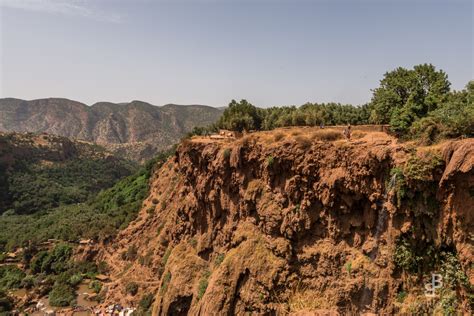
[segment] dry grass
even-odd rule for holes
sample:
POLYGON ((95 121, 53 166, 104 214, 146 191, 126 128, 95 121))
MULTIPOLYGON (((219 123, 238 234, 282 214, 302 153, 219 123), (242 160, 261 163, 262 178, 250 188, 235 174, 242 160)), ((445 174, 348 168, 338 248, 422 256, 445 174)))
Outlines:
POLYGON ((312 133, 311 137, 313 140, 324 141, 333 141, 344 138, 340 131, 328 129, 326 130, 319 130, 312 133))
POLYGON ((322 293, 306 289, 302 286, 298 285, 291 295, 288 300, 288 305, 290 312, 295 312, 310 311, 320 309, 328 309, 332 307, 328 299, 322 295, 322 293))
POLYGON ((301 132, 299 131, 292 131, 291 134, 293 136, 297 136, 301 134, 301 132))
POLYGON ((297 136, 295 139, 299 147, 300 147, 305 150, 309 149, 310 148, 312 143, 311 142, 307 137, 303 136, 297 136))
POLYGON ((360 139, 366 136, 367 134, 367 133, 362 131, 356 130, 352 132, 351 137, 351 138, 356 139, 360 139))
POLYGON ((273 140, 276 142, 277 142, 281 140, 284 138, 285 138, 285 134, 280 132, 278 132, 273 136, 273 140))

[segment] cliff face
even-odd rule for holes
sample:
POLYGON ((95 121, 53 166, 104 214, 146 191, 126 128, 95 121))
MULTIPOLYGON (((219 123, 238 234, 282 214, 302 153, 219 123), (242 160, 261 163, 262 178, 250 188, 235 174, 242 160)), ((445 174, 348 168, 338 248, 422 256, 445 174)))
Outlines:
POLYGON ((198 105, 183 106, 179 105, 168 105, 159 107, 143 102, 137 101, 121 104, 102 102, 90 106, 71 100, 54 98, 29 101, 14 99, 0 99, 0 132, 43 132, 95 142, 120 155, 138 161, 149 159, 159 150, 163 150, 175 143, 195 126, 204 126, 215 122, 222 113, 220 109, 198 105))
POLYGON ((470 311, 470 287, 473 281, 474 181, 474 140, 453 141, 431 148, 419 148, 401 144, 382 133, 359 133, 355 141, 332 140, 308 129, 291 129, 283 132, 257 133, 233 142, 211 142, 205 139, 197 139, 181 144, 175 157, 155 172, 150 195, 137 219, 101 252, 99 259, 109 262, 113 281, 109 286, 105 301, 132 304, 141 296, 131 297, 123 294, 126 282, 135 281, 141 286, 139 294, 152 293, 155 297, 153 313, 158 315, 175 314, 207 315, 256 313, 261 314, 280 314, 322 311, 345 314, 351 312, 419 312, 430 309, 440 310, 449 298, 455 309, 470 311), (438 301, 428 301, 424 294, 424 287, 431 277, 431 273, 441 273, 447 278, 438 301), (137 256, 123 256, 135 249, 137 256), (456 270, 456 277, 445 271, 456 270))

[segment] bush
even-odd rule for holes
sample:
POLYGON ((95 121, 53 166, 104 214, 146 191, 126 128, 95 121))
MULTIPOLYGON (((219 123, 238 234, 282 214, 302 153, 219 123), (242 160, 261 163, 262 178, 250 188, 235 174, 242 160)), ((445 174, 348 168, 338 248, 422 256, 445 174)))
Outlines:
POLYGON ((160 291, 161 295, 165 294, 169 283, 171 281, 171 277, 172 277, 171 273, 169 271, 164 275, 160 291))
POLYGON ((24 272, 15 266, 11 265, 12 266, 6 265, 8 266, 0 266, 0 289, 8 290, 20 287, 22 283, 22 281, 25 277, 26 276, 24 272))
POLYGON ((220 265, 224 260, 225 258, 225 254, 218 254, 216 257, 214 264, 216 267, 220 265))
POLYGON ((102 288, 102 284, 101 282, 97 280, 93 280, 89 285, 89 288, 93 290, 96 294, 100 293, 100 292, 102 288))
POLYGON ((13 307, 13 302, 11 299, 4 291, 0 290, 0 314, 3 315, 10 315, 7 312, 11 311, 13 307))
POLYGON ((301 136, 296 136, 296 138, 295 139, 299 147, 300 147, 304 150, 306 150, 310 148, 311 146, 311 142, 307 137, 301 136))
POLYGON ((128 284, 127 282, 125 289, 126 293, 131 295, 134 296, 137 294, 139 287, 137 283, 135 282, 129 282, 128 284))
POLYGON ((403 174, 407 180, 430 181, 434 180, 433 179, 433 173, 435 169, 444 165, 443 159, 436 153, 428 152, 422 156, 412 155, 405 164, 403 174))
POLYGON ((138 250, 136 246, 133 244, 134 245, 130 245, 127 249, 121 256, 123 260, 132 261, 134 261, 137 257, 138 250))
POLYGON ((226 148, 223 153, 224 158, 227 159, 229 158, 231 154, 231 150, 228 148, 226 148))
POLYGON ((272 156, 268 156, 267 159, 267 163, 268 167, 272 167, 274 163, 274 157, 272 156))
POLYGON ((64 307, 69 306, 74 304, 76 295, 74 290, 70 285, 63 283, 56 283, 53 287, 53 288, 49 294, 49 302, 51 306, 60 307, 64 307))
POLYGON ((285 137, 285 134, 284 134, 280 132, 276 133, 273 137, 273 139, 276 143, 277 142, 281 140, 285 137))
POLYGON ((163 267, 166 266, 168 260, 170 255, 171 255, 171 248, 168 248, 162 258, 162 265, 163 267))
POLYGON ((208 280, 210 276, 211 275, 209 271, 205 271, 199 282, 197 298, 199 300, 202 298, 206 291, 208 286, 208 280))
POLYGON ((75 287, 81 283, 83 279, 81 274, 75 274, 70 277, 68 282, 71 286, 75 287))
POLYGON ((139 308, 145 311, 146 311, 150 308, 153 303, 154 299, 154 295, 150 293, 148 293, 144 295, 139 302, 139 308))
POLYGON ((397 241, 393 259, 396 266, 401 268, 406 271, 415 272, 417 271, 417 259, 415 254, 410 243, 404 238, 399 238, 397 241))

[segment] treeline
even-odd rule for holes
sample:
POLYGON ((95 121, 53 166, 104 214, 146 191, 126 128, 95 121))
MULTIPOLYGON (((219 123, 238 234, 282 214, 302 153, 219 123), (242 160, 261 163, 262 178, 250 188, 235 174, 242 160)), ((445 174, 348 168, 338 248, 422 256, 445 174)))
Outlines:
POLYGON ((244 99, 239 102, 232 100, 217 123, 207 127, 196 127, 190 135, 201 135, 214 132, 219 129, 225 129, 241 131, 262 130, 269 130, 280 127, 293 126, 300 126, 382 124, 390 124, 392 132, 399 137, 407 139, 419 138, 428 143, 437 141, 442 138, 463 136, 470 137, 474 136, 474 81, 469 82, 463 91, 452 91, 446 73, 429 64, 416 65, 413 69, 398 68, 385 74, 378 87, 374 90, 371 102, 360 106, 346 105, 335 103, 307 103, 299 107, 294 106, 263 108, 256 107, 244 99))

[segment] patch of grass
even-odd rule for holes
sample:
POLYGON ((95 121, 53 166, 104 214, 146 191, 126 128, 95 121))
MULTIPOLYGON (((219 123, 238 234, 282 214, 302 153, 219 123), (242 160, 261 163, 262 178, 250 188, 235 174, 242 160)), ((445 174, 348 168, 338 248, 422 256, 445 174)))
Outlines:
POLYGON ((91 281, 88 287, 91 289, 97 294, 101 291, 102 287, 102 283, 101 282, 97 280, 92 280, 94 281, 91 281))
POLYGON ((123 252, 121 256, 122 260, 133 261, 137 258, 138 248, 133 244, 129 246, 125 252, 123 252))
POLYGON ((164 227, 164 224, 163 223, 159 224, 159 225, 157 229, 157 235, 160 235, 161 232, 164 227))
POLYGON ((131 295, 134 296, 137 294, 139 287, 137 283, 135 282, 130 282, 126 284, 125 289, 126 293, 131 295))
POLYGON ((228 148, 226 148, 223 153, 224 158, 227 159, 229 158, 231 154, 231 150, 228 148))
POLYGON ((282 132, 277 132, 273 137, 273 141, 276 142, 277 142, 285 138, 285 134, 281 133, 282 132))
POLYGON ((218 254, 215 259, 214 264, 216 267, 221 266, 219 265, 223 262, 225 258, 225 254, 218 254))
POLYGON ((143 295, 139 302, 139 309, 145 312, 146 311, 148 311, 152 305, 154 300, 154 296, 152 293, 148 293, 144 295, 143 295))
POLYGON ((397 293, 396 298, 397 302, 402 303, 403 303, 407 295, 408 294, 404 291, 401 291, 397 293))
POLYGON ((274 163, 274 157, 270 155, 270 156, 267 157, 267 163, 268 167, 272 167, 274 163))
POLYGON ((189 243, 195 250, 197 246, 197 242, 196 238, 192 238, 189 240, 189 243))
POLYGON ((343 138, 342 133, 338 131, 334 130, 326 129, 328 130, 319 130, 314 132, 311 136, 312 140, 323 141, 333 141, 338 140, 343 138))
POLYGON ((301 149, 306 150, 310 148, 312 143, 311 142, 307 137, 303 136, 297 136, 295 139, 298 145, 301 149))
POLYGON ((162 261, 162 265, 163 267, 166 266, 168 260, 171 254, 171 248, 168 248, 163 256, 162 261))
POLYGON ((348 262, 345 264, 345 268, 349 275, 351 275, 352 269, 352 262, 348 262))
POLYGON ((163 295, 165 294, 169 283, 170 282, 172 277, 171 272, 168 271, 164 276, 163 279, 160 291, 160 294, 163 295))
POLYGON ((205 271, 202 276, 199 282, 198 288, 197 299, 199 300, 202 298, 206 291, 208 286, 208 280, 211 274, 210 271, 205 271))
POLYGON ((360 139, 366 136, 367 134, 367 133, 357 130, 356 130, 351 133, 351 138, 354 139, 360 139))

